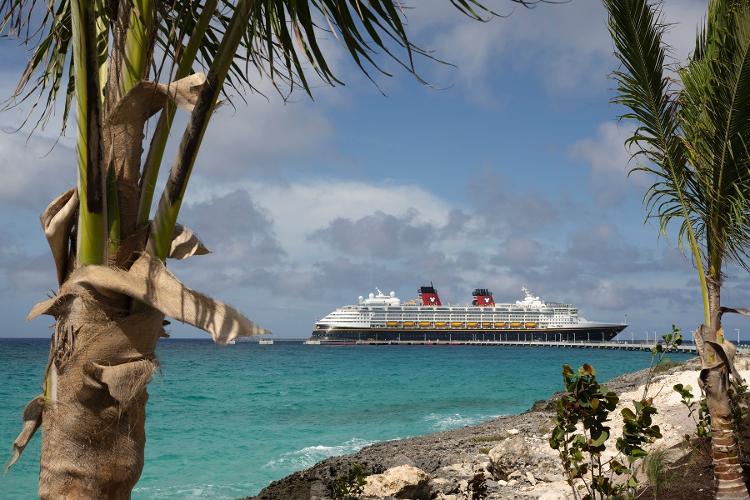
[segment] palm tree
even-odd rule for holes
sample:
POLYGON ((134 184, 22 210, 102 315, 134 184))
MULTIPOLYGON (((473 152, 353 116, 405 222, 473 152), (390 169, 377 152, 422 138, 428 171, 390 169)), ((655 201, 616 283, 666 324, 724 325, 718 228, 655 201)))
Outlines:
MULTIPOLYGON (((37 428, 43 428, 39 491, 43 498, 128 498, 143 469, 146 386, 156 366, 155 343, 164 334, 164 319, 167 315, 210 332, 216 342, 225 343, 239 335, 253 335, 267 332, 230 307, 187 288, 164 267, 167 257, 184 258, 207 251, 191 231, 177 224, 180 207, 205 132, 218 99, 227 86, 252 89, 251 73, 270 79, 284 96, 298 87, 309 94, 311 74, 332 85, 341 83, 331 70, 319 42, 321 37, 338 39, 361 71, 386 73, 377 62, 381 52, 415 75, 414 56, 431 57, 408 39, 403 7, 398 0, 44 0, 0 0, 0 34, 18 37, 33 50, 9 106, 30 101, 41 126, 48 122, 58 98, 63 101, 63 132, 70 110, 75 106, 78 185, 54 199, 41 216, 56 266, 59 290, 53 297, 33 307, 30 317, 46 314, 56 319, 42 393, 25 408, 23 430, 15 442, 11 463, 16 460, 37 428), (190 114, 157 207, 151 211, 156 182, 177 107, 190 114), (159 114, 153 133, 146 137, 146 121, 159 114)), ((496 15, 475 0, 449 0, 462 13, 478 21, 496 15)), ((529 7, 538 0, 509 0, 529 7)))
POLYGON ((694 335, 702 362, 700 383, 706 394, 711 418, 714 471, 719 484, 717 498, 749 498, 742 475, 735 434, 731 423, 729 394, 730 374, 736 383, 742 380, 733 365, 735 347, 724 338, 721 320, 725 312, 748 314, 748 310, 723 307, 720 302, 724 267, 731 262, 748 269, 748 245, 750 241, 750 53, 750 4, 741 0, 710 0, 705 21, 699 30, 694 52, 685 65, 675 67, 667 62, 668 50, 662 38, 666 30, 659 4, 648 0, 603 0, 609 14, 609 29, 622 67, 613 73, 618 85, 614 102, 629 108, 622 118, 636 121, 637 128, 626 142, 642 162, 635 168, 656 177, 643 198, 650 217, 658 218, 663 233, 672 221, 679 221, 679 240, 688 244, 698 274, 704 307, 704 322, 694 335))

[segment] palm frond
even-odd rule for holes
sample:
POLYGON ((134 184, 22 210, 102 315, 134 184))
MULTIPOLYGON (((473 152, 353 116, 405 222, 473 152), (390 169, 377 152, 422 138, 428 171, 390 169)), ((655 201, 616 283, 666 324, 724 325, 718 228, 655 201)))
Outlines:
POLYGON ((668 225, 675 220, 681 224, 677 240, 681 243, 687 239, 699 275, 706 325, 710 320, 708 291, 702 253, 694 225, 696 207, 703 204, 694 172, 687 160, 687 147, 681 136, 680 104, 671 80, 667 73, 667 49, 663 39, 667 28, 663 21, 659 3, 653 4, 646 0, 603 0, 609 16, 609 29, 621 67, 612 74, 617 83, 617 95, 612 101, 628 108, 621 118, 633 120, 639 125, 626 141, 626 145, 634 149, 634 156, 640 163, 633 170, 649 173, 656 179, 643 196, 648 216, 658 218, 661 232, 666 232, 668 225))
POLYGON ((78 181, 79 213, 77 236, 77 260, 80 265, 101 264, 106 261, 107 222, 106 217, 106 191, 102 165, 101 122, 101 92, 99 84, 99 72, 101 60, 97 50, 98 42, 96 2, 89 2, 85 0, 71 0, 71 29, 74 60, 77 131, 78 181))
POLYGON ((27 2, 20 0, 1 0, 0 5, 0 34, 13 34, 21 38, 22 42, 33 49, 14 92, 5 102, 4 109, 33 100, 27 118, 34 116, 34 112, 40 104, 41 110, 34 126, 45 126, 54 110, 54 106, 61 88, 65 91, 62 128, 64 132, 74 89, 74 78, 71 39, 71 0, 49 0, 39 4, 34 8, 26 8, 27 2), (39 18, 38 24, 32 23, 32 18, 39 18))
POLYGON ((628 108, 621 118, 635 121, 638 125, 626 142, 639 162, 633 170, 651 174, 657 180, 644 194, 644 202, 648 209, 648 214, 659 219, 662 228, 666 227, 673 218, 683 216, 681 207, 693 197, 694 183, 691 170, 686 167, 686 151, 679 135, 679 106, 670 77, 665 73, 667 52, 663 37, 667 27, 662 20, 660 10, 645 0, 604 0, 609 13, 609 29, 616 48, 616 55, 622 66, 612 74, 617 83, 617 95, 612 101, 628 108))
POLYGON ((750 7, 745 2, 713 0, 710 4, 707 18, 697 45, 698 58, 694 58, 681 72, 684 89, 681 96, 685 142, 691 145, 689 150, 690 162, 694 165, 702 199, 706 202, 701 216, 706 220, 705 236, 711 243, 711 260, 720 263, 724 254, 748 269, 747 249, 750 244, 750 220, 748 216, 750 201, 750 158, 747 147, 750 141, 750 7))
MULTIPOLYGON (((256 92, 254 74, 269 79, 284 97, 299 87, 310 95, 314 86, 310 79, 312 74, 328 85, 343 83, 330 64, 322 43, 328 41, 341 44, 357 66, 374 81, 374 74, 390 75, 383 63, 383 59, 390 59, 420 80, 416 58, 435 59, 431 53, 413 44, 407 35, 407 10, 400 0, 260 0, 255 2, 242 42, 227 76, 227 89, 236 89, 240 95, 246 90, 256 92)), ((73 65, 70 44, 70 0, 0 0, 0 35, 16 37, 32 49, 28 64, 8 105, 18 104, 31 99, 39 100, 28 116, 39 116, 36 125, 47 125, 61 88, 65 93, 65 102, 70 103, 74 86, 67 79, 72 73, 65 65, 73 65)), ((147 2, 140 0, 123 0, 132 8, 153 2, 153 40, 156 50, 148 51, 149 78, 171 80, 179 63, 180 53, 187 44, 205 0, 167 0, 147 2)), ((194 65, 204 70, 211 66, 235 8, 234 0, 221 0, 214 17, 202 39, 194 65)), ((501 15, 479 0, 448 0, 461 13, 478 21, 501 15)), ((530 7, 552 0, 497 0, 500 5, 514 4, 530 7)), ((112 12, 107 12, 109 23, 114 23, 112 12)), ((66 105, 62 116, 67 118, 69 109, 66 105)), ((136 18, 149 24, 148 19, 136 18)))

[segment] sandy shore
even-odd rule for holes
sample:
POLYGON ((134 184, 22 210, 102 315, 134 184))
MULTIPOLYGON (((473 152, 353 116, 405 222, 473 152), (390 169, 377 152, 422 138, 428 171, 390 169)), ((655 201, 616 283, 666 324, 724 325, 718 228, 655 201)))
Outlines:
MULTIPOLYGON (((414 438, 377 443, 350 455, 329 458, 305 470, 297 472, 272 483, 261 491, 254 499, 294 499, 330 499, 330 486, 335 479, 358 463, 367 474, 380 474, 395 467, 407 471, 419 470, 418 474, 424 474, 421 485, 409 498, 430 498, 452 500, 466 499, 467 483, 478 473, 485 474, 488 499, 522 498, 562 499, 570 497, 569 486, 564 481, 556 452, 550 449, 547 442, 552 425, 554 394, 550 399, 537 402, 531 409, 520 415, 502 417, 472 426, 414 438)), ((655 420, 665 436, 654 445, 669 449, 679 444, 685 434, 694 432, 694 425, 673 386, 678 383, 692 386, 697 395, 697 360, 691 360, 655 376, 648 393, 658 410, 655 420)), ((620 396, 619 407, 612 413, 610 449, 614 450, 614 444, 622 425, 620 408, 642 398, 647 371, 643 370, 618 377, 604 384, 620 396)), ((750 375, 746 361, 739 361, 738 367, 746 380, 750 375)), ((367 492, 376 491, 368 486, 367 492)))

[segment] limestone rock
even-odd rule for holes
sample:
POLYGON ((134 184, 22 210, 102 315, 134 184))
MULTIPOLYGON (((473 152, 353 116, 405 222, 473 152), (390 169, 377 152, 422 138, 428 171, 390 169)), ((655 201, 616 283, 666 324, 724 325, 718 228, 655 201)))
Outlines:
POLYGON ((533 474, 532 473, 527 471, 526 474, 526 478, 531 485, 536 485, 537 482, 533 474))
POLYGON ((439 477, 435 477, 429 480, 429 489, 434 494, 446 496, 455 494, 459 492, 459 485, 457 480, 453 478, 439 477))
MULTIPOLYGON (((518 475, 514 471, 524 471, 519 475, 524 476, 526 472, 531 472, 535 480, 549 482, 562 479, 562 471, 559 458, 556 452, 549 447, 547 441, 535 436, 516 435, 504 440, 489 451, 488 455, 492 464, 491 471, 494 478, 507 480, 518 475)), ((533 485, 533 481, 527 481, 533 485)))
POLYGON ((485 481, 485 486, 489 489, 495 489, 500 487, 500 483, 491 479, 489 479, 485 481))
POLYGON ((541 483, 535 490, 539 500, 572 500, 573 498, 572 492, 570 486, 564 481, 559 481, 552 483, 541 483))
POLYGON ((466 462, 460 462, 447 465, 438 470, 438 474, 441 476, 464 478, 471 478, 476 472, 476 468, 473 464, 466 462))
POLYGON ((399 453, 392 457, 388 466, 393 467, 399 466, 403 465, 416 466, 416 465, 412 459, 403 453, 399 453))
POLYGON ((488 455, 495 471, 503 471, 506 475, 507 472, 525 464, 529 455, 529 448, 523 436, 517 435, 504 440, 490 450, 488 455))
POLYGON ((403 465, 391 468, 380 474, 371 475, 367 477, 362 496, 367 497, 381 498, 388 497, 418 499, 426 499, 430 498, 429 484, 429 476, 422 470, 410 465, 403 465))
POLYGON ((492 471, 492 463, 489 461, 482 461, 477 463, 477 471, 480 472, 488 473, 492 471))

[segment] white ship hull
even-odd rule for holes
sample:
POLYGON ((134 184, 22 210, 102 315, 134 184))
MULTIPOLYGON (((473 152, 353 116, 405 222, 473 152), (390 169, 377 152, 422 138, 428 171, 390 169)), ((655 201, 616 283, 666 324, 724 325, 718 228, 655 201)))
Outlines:
POLYGON ((524 300, 513 303, 496 304, 492 301, 491 306, 447 305, 434 305, 402 304, 392 291, 389 297, 379 292, 377 296, 371 294, 367 300, 361 297, 358 304, 338 308, 316 323, 312 335, 313 339, 325 341, 390 340, 418 340, 495 341, 505 340, 514 341, 527 340, 550 341, 609 341, 625 328, 626 324, 593 322, 578 316, 578 309, 571 304, 545 303, 527 292, 524 300))

